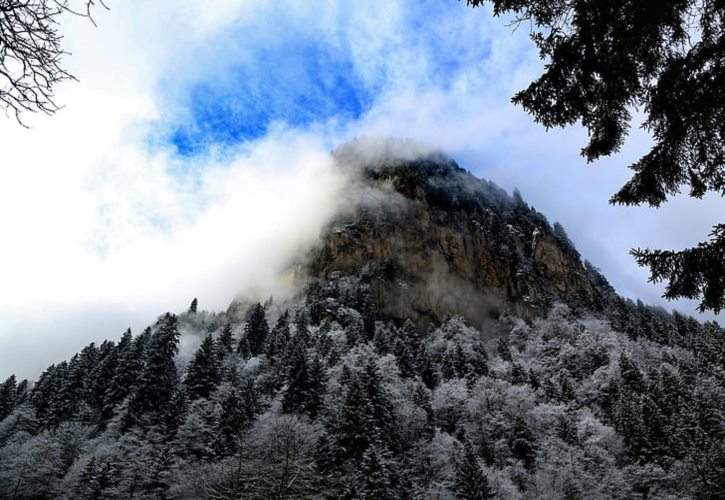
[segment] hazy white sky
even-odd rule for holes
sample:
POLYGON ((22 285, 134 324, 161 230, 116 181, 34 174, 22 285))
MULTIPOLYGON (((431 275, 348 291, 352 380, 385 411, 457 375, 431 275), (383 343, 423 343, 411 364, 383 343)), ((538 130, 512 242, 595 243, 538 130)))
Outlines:
MULTIPOLYGON (((444 149, 465 168, 510 190, 518 186, 526 199, 551 220, 561 222, 585 258, 600 268, 622 295, 660 304, 661 288, 646 284, 647 270, 638 269, 627 252, 633 246, 682 248, 704 239, 723 208, 721 198, 694 201, 681 196, 661 209, 611 207, 606 201, 629 176, 626 166, 647 150, 648 137, 636 128, 621 154, 587 166, 578 153, 587 137, 579 127, 545 132, 508 100, 543 68, 523 29, 514 33, 484 9, 471 10, 456 0, 296 1, 109 0, 111 12, 97 11, 97 29, 85 20, 67 17, 61 26, 71 55, 64 63, 81 80, 58 88, 57 100, 66 107, 54 117, 29 117, 29 131, 6 119, 0 120, 0 226, 3 232, 0 261, 0 379, 14 372, 21 377, 36 377, 41 368, 68 357, 88 342, 118 337, 129 325, 137 331, 166 310, 181 311, 197 296, 203 309, 224 309, 238 290, 269 281, 273 271, 290 255, 311 242, 339 202, 336 193, 341 181, 330 168, 328 152, 341 142, 360 135, 410 137, 444 149)), ((693 313, 693 304, 677 303, 676 308, 693 313)))

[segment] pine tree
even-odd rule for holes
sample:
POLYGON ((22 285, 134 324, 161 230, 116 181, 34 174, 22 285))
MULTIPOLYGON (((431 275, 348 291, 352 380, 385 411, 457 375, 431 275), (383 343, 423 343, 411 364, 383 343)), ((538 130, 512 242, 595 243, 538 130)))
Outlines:
POLYGON ((571 381, 569 376, 563 371, 560 376, 560 394, 562 399, 566 402, 575 401, 576 397, 576 393, 573 385, 571 381))
POLYGON ((373 337, 373 344, 378 352, 383 356, 392 352, 395 341, 395 336, 388 326, 381 323, 375 330, 373 337))
POLYGON ((300 309, 296 312, 295 319, 295 335, 293 339, 294 348, 307 348, 310 344, 309 321, 308 315, 304 309, 300 309))
POLYGON ((438 374, 428 351, 424 344, 419 348, 416 360, 416 371, 425 385, 430 389, 434 389, 438 382, 438 374))
POLYGON ((160 423, 167 418, 166 414, 177 390, 179 381, 174 358, 178 350, 179 333, 176 316, 167 312, 160 320, 156 331, 149 340, 145 365, 140 375, 134 392, 131 396, 124 422, 124 428, 128 428, 132 425, 138 423, 142 425, 160 423))
POLYGON ((228 355, 234 352, 234 342, 232 329, 231 324, 227 323, 222 330, 219 335, 216 342, 219 360, 220 362, 228 355))
POLYGON ((200 398, 208 398, 216 388, 220 381, 220 370, 219 363, 212 335, 208 334, 204 339, 194 355, 188 367, 184 384, 187 396, 191 401, 200 398))
POLYGON ((527 375, 525 371, 522 366, 518 363, 512 363, 511 368, 511 383, 517 385, 523 384, 527 382, 527 375))
POLYGON ((54 419, 52 410, 55 396, 60 389, 67 367, 67 362, 62 362, 57 365, 52 365, 42 372, 38 380, 32 388, 29 399, 36 412, 36 416, 40 424, 45 427, 50 426, 54 419))
POLYGON ((29 392, 29 383, 27 379, 23 379, 18 383, 16 391, 16 407, 26 402, 28 398, 29 392))
POLYGON ((405 377, 412 377, 415 373, 415 364, 418 352, 418 346, 420 341, 420 337, 414 324, 410 320, 406 320, 403 326, 395 337, 393 343, 393 353, 396 357, 401 373, 405 377))
POLYGON ((473 370, 476 375, 480 376, 484 375, 488 375, 489 371, 488 362, 488 356, 482 343, 480 342, 475 342, 473 346, 473 356, 470 363, 473 370))
POLYGON ((288 347, 290 339, 289 318, 289 314, 286 310, 278 319, 267 340, 265 347, 265 354, 273 365, 278 363, 284 355, 285 351, 288 347))
POLYGON ((463 448, 460 458, 456 461, 455 474, 454 491, 458 497, 467 500, 485 500, 495 498, 494 493, 485 474, 484 474, 474 448, 470 443, 466 443, 463 448))
POLYGON ((559 246, 561 248, 574 260, 579 261, 581 257, 575 246, 571 241, 567 233, 564 228, 559 222, 555 222, 553 226, 553 235, 559 246))
POLYGON ((622 437, 625 445, 630 456, 634 461, 643 461, 647 451, 650 447, 649 438, 646 427, 645 418, 642 412, 642 405, 641 396, 627 391, 620 393, 618 401, 615 404, 613 410, 614 414, 613 418, 615 427, 622 437))
POLYGON ((395 469, 395 463, 390 454, 381 443, 376 441, 371 444, 363 454, 357 471, 354 492, 350 492, 353 498, 367 500, 392 499, 400 498, 400 492, 398 486, 399 479, 395 469))
POLYGON ((213 446, 216 454, 220 456, 228 456, 236 453, 241 445, 243 435, 253 424, 256 416, 258 403, 254 382, 250 380, 242 385, 241 394, 236 389, 232 389, 222 400, 216 432, 216 437, 213 446))
POLYGON ((288 385, 282 400, 282 408, 284 412, 297 412, 306 414, 312 418, 316 417, 321 407, 325 386, 325 370, 322 362, 316 355, 309 362, 307 352, 298 349, 292 360, 288 376, 288 385))
POLYGON ((443 354, 440 362, 440 366, 441 374, 444 380, 449 380, 454 378, 457 376, 456 371, 456 362, 453 350, 447 349, 443 354))
POLYGON ((85 400, 94 416, 94 420, 98 420, 102 412, 106 393, 112 381, 117 368, 117 363, 118 353, 115 344, 110 341, 105 341, 100 345, 98 360, 88 377, 88 381, 85 391, 85 400))
POLYGON ((644 378, 642 373, 637 366, 628 356, 623 353, 621 353, 619 361, 620 373, 622 381, 622 386, 627 390, 639 393, 644 390, 644 378))
POLYGON ((463 378, 467 376, 470 372, 468 360, 466 355, 460 343, 456 341, 454 348, 452 352, 452 358, 454 367, 456 374, 459 378, 463 378))
POLYGON ((47 371, 47 383, 39 387, 40 381, 34 388, 33 395, 37 397, 33 398, 37 410, 36 414, 42 426, 48 428, 57 427, 60 423, 67 415, 64 415, 70 404, 65 397, 70 385, 67 381, 69 362, 63 361, 57 365, 51 366, 47 371))
POLYGON ((104 395, 100 419, 102 423, 112 418, 116 408, 134 391, 136 384, 144 365, 146 345, 151 333, 151 329, 146 329, 143 334, 135 339, 132 337, 131 330, 127 328, 116 346, 116 368, 104 395))
POLYGON ((252 355, 250 345, 246 332, 240 336, 237 347, 237 352, 241 358, 245 360, 249 359, 252 355))
POLYGON ((509 441, 509 446, 514 457, 522 461, 526 470, 530 472, 534 469, 536 457, 536 445, 534 436, 526 422, 520 415, 515 418, 509 441))
POLYGON ((497 341, 496 346, 498 355, 502 360, 510 362, 512 361, 512 356, 510 348, 507 341, 504 337, 500 337, 497 341))
POLYGON ((215 451, 215 441, 217 437, 218 414, 216 402, 203 399, 197 399, 189 404, 188 409, 184 412, 183 417, 179 420, 178 429, 175 435, 173 448, 176 455, 183 460, 191 457, 195 460, 211 460, 215 451))
POLYGON ((188 312, 191 314, 197 314, 198 302, 197 298, 194 298, 190 304, 188 312))
POLYGON ((576 426, 571 417, 565 414, 563 414, 558 417, 556 429, 557 435, 561 440, 570 445, 577 445, 577 431, 576 426))
MULTIPOLYGON (((422 382, 418 382, 413 390, 412 399, 413 404, 414 404, 425 411, 429 427, 432 422, 434 414, 432 404, 432 399, 430 390, 422 382)), ((432 427, 430 427, 429 431, 432 431, 432 427)))
POLYGON ((251 356, 257 356, 263 352, 265 342, 269 333, 269 329, 264 309, 258 302, 251 309, 247 323, 245 326, 245 337, 249 345, 249 349, 251 356))
POLYGON ((341 410, 335 430, 338 445, 344 452, 344 457, 361 457, 373 439, 378 439, 392 447, 395 445, 394 431, 395 419, 390 401, 382 383, 374 358, 370 357, 363 361, 362 371, 356 372, 349 371, 341 410))
POLYGON ((250 378, 241 385, 241 397, 243 405, 246 425, 251 425, 254 421, 258 412, 260 411, 260 404, 258 392, 254 379, 250 378))
POLYGON ((84 405, 87 386, 90 374, 98 360, 99 353, 94 343, 91 343, 77 354, 73 356, 67 366, 67 370, 64 376, 59 390, 54 396, 53 408, 54 424, 73 419, 86 409, 84 405))
POLYGON ((112 461, 107 459, 98 459, 94 455, 81 472, 79 480, 79 488, 80 498, 91 500, 100 500, 108 497, 107 492, 111 488, 116 484, 119 471, 112 461))
POLYGON ((222 456, 232 455, 236 452, 241 443, 242 434, 247 424, 246 415, 242 400, 235 390, 231 390, 227 396, 222 400, 218 425, 216 431, 216 438, 214 444, 214 448, 217 455, 222 456))
POLYGON ((7 417, 13 410, 17 403, 17 384, 15 375, 13 374, 0 385, 0 421, 7 417))

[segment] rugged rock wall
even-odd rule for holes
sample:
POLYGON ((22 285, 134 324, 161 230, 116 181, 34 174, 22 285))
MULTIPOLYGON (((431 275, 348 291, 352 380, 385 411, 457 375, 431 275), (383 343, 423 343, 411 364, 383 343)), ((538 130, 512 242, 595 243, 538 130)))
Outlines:
MULTIPOLYGON (((370 285, 378 314, 385 318, 418 318, 420 323, 439 322, 446 313, 462 314, 477 326, 508 308, 523 316, 535 315, 538 309, 554 300, 569 297, 590 300, 594 292, 576 252, 567 242, 561 242, 544 217, 517 198, 511 198, 493 184, 477 179, 440 154, 429 154, 415 159, 397 157, 387 158, 372 164, 356 165, 358 179, 350 190, 350 207, 324 231, 321 244, 310 255, 305 274, 315 279, 328 279, 336 273, 359 276, 370 285)), ((349 163, 338 153, 341 168, 350 168, 349 163)))

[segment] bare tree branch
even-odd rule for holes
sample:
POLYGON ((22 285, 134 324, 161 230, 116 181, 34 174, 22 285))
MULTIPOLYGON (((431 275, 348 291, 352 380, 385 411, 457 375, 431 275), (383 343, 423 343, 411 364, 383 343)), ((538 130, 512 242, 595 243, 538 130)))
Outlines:
POLYGON ((103 0, 82 0, 82 10, 77 10, 70 0, 0 0, 0 107, 6 115, 14 117, 22 126, 27 127, 22 119, 22 114, 39 112, 44 114, 51 115, 61 108, 54 100, 55 86, 63 80, 76 80, 61 64, 63 56, 69 53, 63 49, 62 42, 63 38, 58 29, 60 15, 66 12, 87 18, 95 25, 92 13, 97 4, 108 9, 103 0))

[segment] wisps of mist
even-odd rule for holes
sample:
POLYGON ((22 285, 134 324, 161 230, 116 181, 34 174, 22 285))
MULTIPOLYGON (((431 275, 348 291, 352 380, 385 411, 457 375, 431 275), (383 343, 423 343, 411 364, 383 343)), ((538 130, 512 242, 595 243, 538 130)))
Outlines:
MULTIPOLYGON (((99 191, 108 191, 108 197, 85 197, 85 208, 99 216, 65 227, 76 232, 76 240, 54 240, 53 235, 39 234, 35 242, 46 250, 35 259, 12 262, 3 258, 5 276, 25 274, 24 287, 0 289, 0 358, 1 371, 34 378, 42 367, 66 358, 88 342, 118 337, 129 326, 137 333, 164 311, 183 312, 195 296, 201 309, 224 310, 237 295, 262 298, 285 295, 288 282, 279 279, 279 271, 314 244, 322 228, 338 210, 345 175, 334 166, 329 151, 313 137, 298 133, 284 132, 277 136, 270 136, 235 155, 193 160, 200 172, 192 191, 184 188, 142 191, 137 185, 128 191, 136 198, 128 199, 107 182, 131 181, 129 172, 116 168, 111 179, 97 181, 99 191), (57 243, 57 252, 47 250, 57 243)), ((177 184, 174 168, 161 154, 138 158, 147 164, 164 165, 153 173, 156 186, 177 184)))

